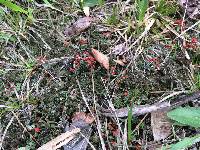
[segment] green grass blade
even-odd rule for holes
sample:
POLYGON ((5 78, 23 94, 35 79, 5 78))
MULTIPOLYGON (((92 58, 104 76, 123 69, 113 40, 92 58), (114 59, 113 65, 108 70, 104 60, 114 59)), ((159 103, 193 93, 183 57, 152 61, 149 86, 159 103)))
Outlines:
POLYGON ((21 7, 15 4, 8 0, 0 0, 0 4, 2 4, 7 7, 13 11, 24 13, 27 15, 28 15, 28 11, 27 11, 21 7))
POLYGON ((138 0, 137 2, 138 8, 138 19, 140 22, 144 20, 146 9, 147 11, 148 5, 148 0, 140 0, 142 1, 138 0))
POLYGON ((128 141, 129 143, 132 139, 132 105, 129 109, 128 114, 128 141))
POLYGON ((105 0, 83 0, 83 3, 82 1, 84 8, 85 6, 88 7, 92 7, 98 5, 103 5, 104 1, 105 0))

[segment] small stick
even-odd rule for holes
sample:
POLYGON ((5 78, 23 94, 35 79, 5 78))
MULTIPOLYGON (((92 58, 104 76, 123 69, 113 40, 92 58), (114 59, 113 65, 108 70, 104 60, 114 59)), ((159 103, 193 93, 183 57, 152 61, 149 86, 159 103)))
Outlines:
MULTIPOLYGON (((170 100, 165 102, 160 102, 152 105, 148 105, 136 106, 132 108, 133 112, 131 113, 135 116, 144 115, 144 114, 153 112, 161 110, 171 109, 184 104, 190 101, 192 101, 200 98, 200 90, 198 91, 197 91, 188 96, 189 95, 183 96, 178 97, 175 101, 171 103, 170 100)), ((115 117, 115 114, 116 116, 121 118, 126 117, 128 116, 128 112, 129 110, 126 106, 125 108, 115 109, 115 112, 110 111, 112 110, 105 109, 101 109, 103 115, 106 116, 111 117, 115 117)))

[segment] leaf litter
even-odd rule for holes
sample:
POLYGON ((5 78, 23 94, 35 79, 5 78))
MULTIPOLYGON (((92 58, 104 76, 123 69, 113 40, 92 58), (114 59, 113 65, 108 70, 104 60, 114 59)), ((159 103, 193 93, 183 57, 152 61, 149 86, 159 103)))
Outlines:
MULTIPOLYGON (((67 124, 65 128, 65 132, 68 133, 72 132, 74 135, 67 141, 68 136, 63 138, 63 134, 61 136, 50 141, 49 147, 46 149, 52 149, 57 148, 63 146, 64 150, 72 149, 76 150, 80 149, 83 150, 87 149, 91 135, 92 131, 92 125, 94 118, 84 112, 78 112, 73 116, 71 124, 67 124), (75 134, 80 132, 81 130, 81 134, 75 134), (74 129, 79 129, 75 132, 74 129), (55 142, 55 139, 59 140, 55 142)), ((168 102, 164 102, 153 105, 148 105, 135 107, 133 111, 133 115, 141 115, 147 113, 151 113, 151 121, 152 133, 155 141, 165 140, 171 133, 171 124, 166 117, 166 112, 163 112, 162 109, 172 107, 168 102)), ((141 63, 142 65, 138 67, 141 71, 146 72, 150 71, 154 75, 157 73, 166 74, 168 68, 166 68, 165 59, 167 60, 171 52, 166 52, 166 49, 161 49, 158 51, 153 49, 153 54, 148 52, 142 52, 143 57, 145 60, 141 63), (151 69, 147 71, 146 68, 149 68, 149 65, 152 68, 158 68, 156 69, 151 69), (160 63, 164 63, 161 69, 160 67, 160 63), (161 59, 165 61, 162 62, 158 61, 161 59), (140 67, 144 65, 146 67, 140 67), (165 55, 161 54, 164 53, 165 55)), ((113 56, 115 54, 117 58, 112 59, 116 63, 122 67, 126 66, 127 61, 125 55, 127 55, 127 52, 140 42, 142 43, 148 33, 153 27, 155 21, 154 19, 150 19, 144 22, 146 26, 145 30, 137 40, 128 48, 125 43, 119 44, 111 48, 113 56)), ((90 28, 94 20, 92 17, 88 17, 90 15, 94 15, 87 8, 85 12, 87 17, 84 17, 79 19, 70 26, 65 28, 64 35, 68 38, 72 38, 80 34, 90 28)), ((114 68, 114 71, 116 71, 116 67, 115 67, 111 67, 110 61, 112 61, 110 56, 102 53, 101 50, 105 51, 100 46, 99 50, 92 48, 92 53, 95 59, 101 66, 107 70, 114 68)), ((193 2, 189 1, 186 8, 186 1, 182 0, 180 3, 186 11, 190 18, 196 18, 198 15, 198 3, 194 9, 192 3, 193 2)), ((104 111, 101 116, 116 117, 127 117, 127 108, 115 109, 111 108, 116 112, 111 111, 108 109, 106 113, 104 111), (114 115, 112 114, 117 113, 114 115)), ((80 46, 88 46, 91 41, 84 38, 79 41, 80 46)), ((105 29, 101 29, 100 31, 107 31, 103 35, 107 38, 111 37, 110 27, 105 29)), ((117 130, 113 130, 113 136, 120 136, 120 132, 117 127, 117 130)), ((86 63, 90 64, 91 60, 88 61, 88 58, 82 58, 86 63)), ((71 43, 64 43, 66 48, 70 48, 71 43)), ((128 97, 130 91, 126 90, 126 94, 122 94, 126 97, 128 97)), ((52 77, 51 71, 49 74, 47 70, 46 72, 52 77)), ((151 90, 158 90, 151 87, 151 90)), ((177 105, 185 104, 180 102, 177 105)), ((74 69, 71 73, 75 74, 74 69)), ((176 74, 176 71, 173 70, 173 73, 176 74)), ((111 141, 117 145, 118 143, 111 141)), ((81 66, 79 61, 79 68, 81 66)), ((91 67, 95 70, 97 68, 91 67)), ((114 94, 116 91, 114 88, 114 94)), ((138 84, 137 81, 136 79, 136 84, 138 84)), ((173 88, 173 83, 171 83, 173 88)), ((114 97, 118 96, 112 95, 114 97)), ((185 103, 189 101, 188 99, 185 103)), ((108 103, 112 106, 110 102, 108 103)), ((148 49, 152 47, 148 47, 148 49)))

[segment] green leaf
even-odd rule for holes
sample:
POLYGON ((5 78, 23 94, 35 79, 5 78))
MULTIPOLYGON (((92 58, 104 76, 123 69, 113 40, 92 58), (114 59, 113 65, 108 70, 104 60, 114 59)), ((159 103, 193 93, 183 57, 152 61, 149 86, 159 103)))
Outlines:
POLYGON ((83 0, 82 5, 83 3, 83 7, 92 7, 98 5, 102 5, 104 1, 105 0, 83 0))
POLYGON ((30 147, 26 146, 27 147, 21 147, 16 150, 30 150, 30 147))
POLYGON ((13 11, 24 13, 27 15, 28 15, 28 11, 27 11, 21 7, 15 4, 8 0, 0 0, 0 4, 2 4, 7 7, 13 11))
POLYGON ((174 120, 182 124, 191 126, 196 128, 200 127, 200 108, 192 107, 180 107, 178 108, 173 110, 167 113, 167 116, 173 120, 174 120))
POLYGON ((143 21, 145 16, 145 13, 148 7, 148 0, 137 0, 137 7, 138 11, 137 9, 138 13, 138 19, 139 21, 143 21))
POLYGON ((169 145, 162 147, 162 149, 160 150, 170 150, 168 149, 173 150, 183 150, 187 148, 200 141, 200 134, 197 135, 193 137, 186 137, 177 143, 175 144, 169 145))

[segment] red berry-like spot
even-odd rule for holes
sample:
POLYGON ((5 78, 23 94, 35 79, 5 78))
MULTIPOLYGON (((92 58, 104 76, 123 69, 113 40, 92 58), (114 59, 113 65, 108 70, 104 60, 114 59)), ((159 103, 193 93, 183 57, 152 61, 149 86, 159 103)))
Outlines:
POLYGON ((181 19, 177 19, 179 20, 175 20, 174 23, 175 25, 184 26, 184 21, 181 19))
POLYGON ((89 55, 89 52, 85 51, 83 51, 83 54, 88 55, 89 55))
POLYGON ((111 73, 112 75, 116 75, 116 67, 113 67, 112 65, 111 69, 111 73))
POLYGON ((128 91, 126 90, 123 95, 126 96, 128 96, 128 91))
POLYGON ((195 37, 194 36, 191 40, 192 43, 196 44, 198 41, 199 40, 195 37))
POLYGON ((37 127, 33 129, 35 130, 34 131, 37 133, 38 133, 42 130, 41 129, 37 127))
POLYGON ((156 58, 147 58, 147 61, 150 62, 154 62, 158 61, 158 58, 154 57, 156 58))
POLYGON ((170 45, 165 45, 164 47, 168 49, 171 49, 173 47, 170 45))
POLYGON ((113 145, 111 146, 116 146, 118 144, 114 141, 109 142, 113 145))
POLYGON ((75 73, 75 69, 73 68, 69 68, 69 71, 73 73, 74 71, 75 73))
POLYGON ((119 129, 115 129, 117 130, 112 131, 113 136, 117 137, 118 135, 119 137, 120 133, 119 129))

